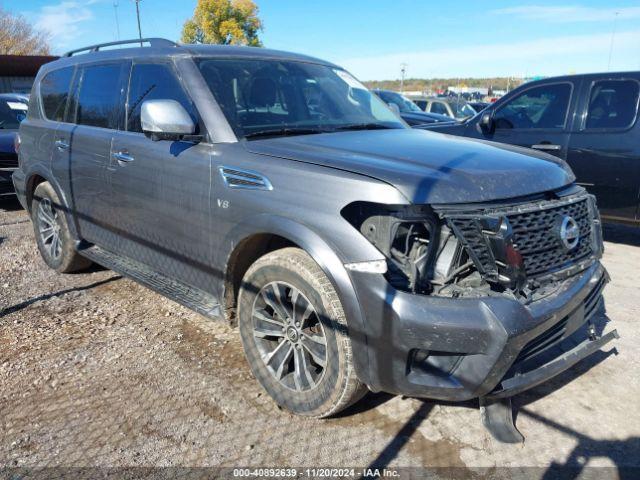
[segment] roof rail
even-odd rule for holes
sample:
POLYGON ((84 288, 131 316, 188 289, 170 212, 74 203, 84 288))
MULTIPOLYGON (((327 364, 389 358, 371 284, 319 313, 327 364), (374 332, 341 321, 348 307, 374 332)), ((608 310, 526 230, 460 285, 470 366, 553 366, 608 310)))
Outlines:
POLYGON ((66 52, 63 56, 65 57, 69 57, 82 52, 97 52, 106 47, 130 44, 140 44, 141 48, 144 43, 148 43, 151 47, 177 47, 178 44, 170 40, 159 38, 145 38, 141 39, 137 39, 118 41, 106 43, 98 44, 66 52))

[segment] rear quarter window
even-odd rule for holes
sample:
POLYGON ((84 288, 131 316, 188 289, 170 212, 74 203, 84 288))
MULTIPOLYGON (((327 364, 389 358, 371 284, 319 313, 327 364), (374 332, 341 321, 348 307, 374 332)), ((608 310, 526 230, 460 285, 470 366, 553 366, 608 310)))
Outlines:
POLYGON ((636 80, 606 80, 594 82, 591 89, 586 125, 586 129, 623 129, 631 126, 636 122, 640 85, 636 80))
POLYGON ((73 66, 47 73, 40 83, 40 95, 44 113, 46 118, 53 121, 63 121, 66 107, 69 96, 70 86, 74 70, 73 66))

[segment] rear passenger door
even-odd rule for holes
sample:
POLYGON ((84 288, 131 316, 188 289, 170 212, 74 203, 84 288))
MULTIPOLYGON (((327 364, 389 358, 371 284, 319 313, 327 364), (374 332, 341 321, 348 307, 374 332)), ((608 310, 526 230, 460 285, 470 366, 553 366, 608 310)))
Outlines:
POLYGON ((539 150, 565 159, 567 154, 572 117, 569 113, 574 111, 575 97, 574 93, 576 89, 574 84, 571 80, 534 86, 526 89, 516 96, 496 107, 493 117, 494 123, 494 132, 486 137, 494 141, 527 147, 539 150))
POLYGON ((71 137, 74 127, 68 120, 68 107, 70 94, 73 90, 72 81, 74 77, 75 67, 67 67, 51 72, 44 77, 39 86, 44 115, 48 121, 56 123, 45 126, 49 128, 43 128, 35 144, 40 151, 38 155, 43 159, 51 160, 51 169, 54 177, 60 184, 64 192, 70 193, 69 174, 69 169, 71 137))
MULTIPOLYGON (((141 106, 147 100, 168 99, 177 101, 190 113, 196 124, 200 124, 195 106, 183 87, 173 63, 165 60, 133 62, 126 105, 125 127, 114 139, 109 167, 109 175, 111 186, 110 205, 121 239, 119 253, 148 265, 154 270, 192 285, 209 291, 214 277, 207 266, 212 264, 209 205, 211 166, 211 146, 205 142, 199 143, 183 141, 153 141, 145 136, 141 127, 141 106)), ((204 127, 198 126, 202 134, 204 127)))
POLYGON ((76 126, 70 133, 69 139, 70 157, 70 188, 80 235, 84 239, 110 250, 117 249, 118 235, 114 213, 110 207, 110 187, 108 183, 107 170, 110 159, 111 145, 114 134, 121 124, 123 101, 129 62, 117 62, 79 66, 79 80, 75 95, 72 99, 70 109, 76 126))
POLYGON ((630 73, 626 78, 613 78, 601 77, 584 83, 582 97, 584 102, 580 105, 581 119, 579 127, 572 135, 569 148, 568 161, 576 175, 577 181, 597 197, 599 209, 603 215, 619 220, 632 220, 636 218, 640 191, 640 132, 637 119, 640 93, 639 78, 633 78, 630 73))

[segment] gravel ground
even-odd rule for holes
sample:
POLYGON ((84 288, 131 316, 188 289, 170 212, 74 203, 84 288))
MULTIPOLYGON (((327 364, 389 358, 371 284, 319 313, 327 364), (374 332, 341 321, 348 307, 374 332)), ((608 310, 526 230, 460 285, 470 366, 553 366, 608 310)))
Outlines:
POLYGON ((600 467, 597 478, 618 476, 617 468, 640 466, 640 328, 640 283, 636 274, 640 261, 640 229, 606 227, 605 264, 613 278, 605 293, 607 312, 612 321, 606 329, 617 328, 622 339, 560 377, 515 399, 518 426, 527 438, 523 446, 497 444, 482 428, 476 404, 453 405, 373 393, 337 418, 322 421, 299 418, 278 409, 254 381, 245 362, 237 331, 221 322, 212 322, 110 271, 97 268, 82 274, 59 275, 47 269, 39 257, 28 217, 14 201, 0 201, 0 467, 239 466, 324 466, 459 467, 458 474, 514 473, 499 467, 510 467, 542 477, 549 466, 600 467))

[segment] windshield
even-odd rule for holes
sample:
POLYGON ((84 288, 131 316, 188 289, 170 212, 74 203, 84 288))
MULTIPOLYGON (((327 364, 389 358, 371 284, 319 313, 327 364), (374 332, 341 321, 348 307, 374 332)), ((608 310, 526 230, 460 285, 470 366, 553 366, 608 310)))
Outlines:
POLYGON ((253 138, 258 136, 321 133, 344 129, 393 128, 406 128, 390 109, 346 71, 323 65, 291 61, 261 60, 255 59, 202 59, 198 63, 203 76, 229 122, 240 137, 253 138))
POLYGON ((0 129, 18 129, 21 122, 26 118, 27 110, 27 104, 21 101, 15 100, 8 100, 0 99, 0 129))
POLYGON ((387 91, 379 91, 378 94, 383 101, 387 103, 391 103, 397 105, 401 113, 422 113, 422 110, 412 101, 408 98, 399 93, 387 91))

